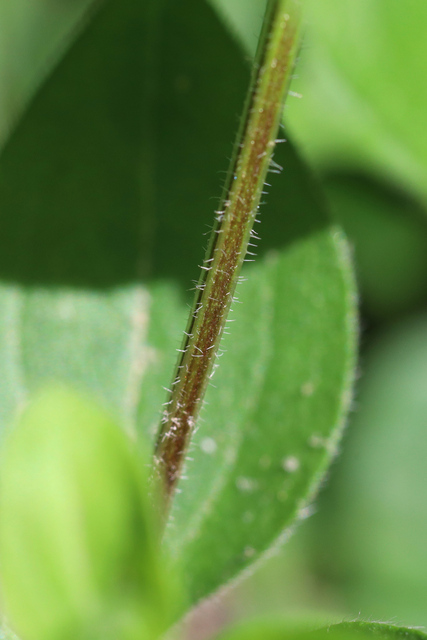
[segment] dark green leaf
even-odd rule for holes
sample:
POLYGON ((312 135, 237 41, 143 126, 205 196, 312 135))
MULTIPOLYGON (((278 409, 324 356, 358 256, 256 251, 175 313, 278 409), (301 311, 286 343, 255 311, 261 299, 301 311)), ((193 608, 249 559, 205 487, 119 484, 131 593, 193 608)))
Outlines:
POLYGON ((25 0, 15 0, 11 2, 0 2, 0 146, 2 145, 10 130, 30 98, 68 44, 77 29, 82 26, 83 18, 88 8, 97 0, 45 1, 29 2, 25 0))
POLYGON ((427 290, 427 225, 424 210, 416 202, 384 185, 366 177, 337 174, 325 178, 324 184, 332 212, 347 234, 354 248, 355 260, 364 308, 371 317, 382 319, 395 316, 400 313, 418 308, 426 298, 427 290))
POLYGON ((267 0, 209 0, 209 2, 218 12, 227 26, 248 51, 253 55, 255 54, 259 35, 267 2, 267 0))

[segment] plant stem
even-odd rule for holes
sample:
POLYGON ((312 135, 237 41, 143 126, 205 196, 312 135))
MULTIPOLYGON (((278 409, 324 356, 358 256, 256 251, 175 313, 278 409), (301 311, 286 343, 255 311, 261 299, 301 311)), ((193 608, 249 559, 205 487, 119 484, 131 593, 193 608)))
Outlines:
POLYGON ((179 479, 189 442, 197 421, 209 381, 213 374, 218 350, 250 239, 258 239, 253 229, 266 176, 271 164, 282 113, 283 105, 298 48, 301 18, 300 0, 269 0, 254 66, 252 81, 243 115, 242 122, 226 182, 220 208, 216 213, 215 223, 198 285, 193 309, 190 316, 169 399, 160 428, 155 451, 155 468, 164 487, 165 513, 169 510, 170 502, 179 479))

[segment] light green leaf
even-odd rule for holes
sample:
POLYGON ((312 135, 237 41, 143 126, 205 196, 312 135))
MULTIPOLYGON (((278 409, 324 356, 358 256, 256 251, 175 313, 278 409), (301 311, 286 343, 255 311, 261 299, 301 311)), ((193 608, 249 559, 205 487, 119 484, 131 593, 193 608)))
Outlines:
POLYGON ((147 481, 142 472, 141 463, 123 432, 98 408, 63 388, 55 388, 41 394, 32 402, 9 435, 2 452, 0 470, 0 550, 2 595, 5 611, 19 633, 30 640, 51 640, 78 638, 156 638, 168 623, 165 577, 160 571, 159 560, 160 553, 155 542, 155 532, 148 504, 147 481))
MULTIPOLYGON (((237 48, 210 8, 199 0, 148 2, 110 0, 102 9, 45 85, 8 144, 0 164, 0 202, 4 218, 0 247, 0 273, 3 277, 0 350, 4 353, 3 417, 6 423, 24 397, 46 378, 64 379, 89 390, 134 434, 156 431, 175 359, 187 313, 188 288, 203 257, 201 238, 213 218, 214 196, 220 195, 219 172, 226 167, 249 79, 249 70, 237 48)), ((187 470, 167 534, 169 545, 183 568, 194 602, 243 570, 266 551, 304 510, 333 454, 349 401, 355 342, 353 286, 344 241, 325 215, 317 192, 291 145, 281 145, 275 159, 285 167, 282 177, 274 179, 260 229, 264 256, 247 273, 248 280, 237 292, 243 304, 236 305, 221 364, 207 397, 208 402, 187 470)))
POLYGON ((427 136, 425 124, 425 115, 427 108, 427 85, 422 80, 427 62, 427 43, 423 33, 427 18, 427 5, 424 0, 408 0, 404 5, 398 0, 359 0, 355 3, 350 0, 309 0, 307 4, 309 28, 299 71, 299 78, 293 88, 304 97, 290 102, 287 118, 291 130, 306 152, 320 167, 331 166, 368 168, 399 184, 425 200, 427 196, 426 180, 427 164, 427 136))
POLYGON ((368 640, 374 638, 382 638, 386 640, 425 640, 426 634, 417 629, 395 626, 390 624, 365 622, 361 621, 353 622, 348 622, 331 625, 325 628, 310 630, 305 623, 300 624, 300 629, 287 626, 285 621, 267 619, 245 625, 230 632, 226 632, 220 636, 220 640, 325 640, 329 638, 335 640, 368 640))
POLYGON ((0 640, 19 640, 17 636, 13 633, 6 623, 2 620, 0 627, 0 640))

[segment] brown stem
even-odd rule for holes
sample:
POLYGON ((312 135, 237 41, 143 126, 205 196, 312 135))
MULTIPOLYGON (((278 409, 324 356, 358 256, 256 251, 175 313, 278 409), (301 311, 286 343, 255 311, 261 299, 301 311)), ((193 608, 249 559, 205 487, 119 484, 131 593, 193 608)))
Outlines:
POLYGON ((172 390, 160 428, 155 451, 155 467, 164 488, 165 503, 164 507, 167 514, 180 475, 190 439, 195 427, 209 380, 213 373, 218 350, 250 239, 257 237, 253 229, 266 176, 271 164, 282 112, 284 100, 295 59, 299 40, 301 9, 299 0, 269 0, 263 30, 254 67, 253 77, 220 208, 216 213, 216 221, 198 285, 196 299, 190 317, 172 385, 172 390))

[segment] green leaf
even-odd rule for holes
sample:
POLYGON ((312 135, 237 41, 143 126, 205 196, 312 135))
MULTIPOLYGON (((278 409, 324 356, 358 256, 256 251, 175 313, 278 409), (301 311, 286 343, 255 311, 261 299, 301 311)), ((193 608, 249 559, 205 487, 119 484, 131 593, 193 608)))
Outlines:
POLYGON ((426 298, 427 290, 427 224, 424 210, 415 202, 402 194, 366 177, 341 174, 336 174, 325 178, 323 182, 330 207, 338 222, 342 225, 352 244, 364 309, 370 316, 381 320, 419 308, 426 298))
POLYGON ((275 620, 263 620, 258 622, 253 622, 249 625, 244 625, 230 632, 226 632, 220 636, 220 640, 326 640, 330 638, 337 640, 367 640, 371 638, 382 638, 386 640, 425 640, 426 634, 417 629, 395 626, 390 624, 365 622, 361 621, 340 623, 316 630, 304 629, 304 624, 300 625, 300 629, 287 626, 285 621, 275 620))
POLYGON ((0 640, 19 640, 17 636, 11 631, 7 624, 3 621, 0 625, 0 640))
POLYGON ((88 9, 95 0, 74 0, 70 2, 28 2, 28 0, 14 0, 14 2, 0 2, 0 146, 2 145, 10 130, 45 76, 52 68, 84 21, 88 9))
POLYGON ((19 633, 30 640, 69 638, 154 638, 167 626, 165 576, 161 575, 152 519, 148 509, 147 481, 141 472, 141 464, 121 430, 97 407, 61 387, 42 393, 32 402, 8 437, 2 452, 0 471, 0 546, 2 591, 5 610, 19 633))
MULTIPOLYGON (((30 391, 47 378, 62 379, 89 390, 135 434, 156 433, 165 396, 162 386, 170 385, 175 356, 187 315, 187 290, 203 256, 201 237, 213 220, 214 197, 220 195, 219 172, 226 167, 249 79, 249 70, 239 51, 210 8, 199 0, 145 2, 112 0, 104 5, 41 91, 8 144, 0 164, 0 203, 5 221, 0 239, 1 308, 2 415, 5 423, 30 391)), ((274 178, 260 229, 262 254, 237 293, 244 304, 235 306, 235 317, 214 382, 187 470, 167 534, 169 545, 184 569, 193 602, 206 595, 259 558, 296 519, 311 498, 333 454, 349 401, 355 342, 353 287, 344 240, 325 215, 320 196, 290 144, 281 146, 274 158, 285 167, 282 177, 274 178)))
POLYGON ((245 48, 250 51, 251 55, 255 55, 259 36, 264 14, 267 4, 267 0, 209 0, 210 4, 217 10, 227 26, 242 43, 245 48))
POLYGON ((427 64, 427 44, 422 32, 427 19, 427 6, 424 0, 411 0, 403 5, 397 0, 361 0, 356 3, 349 0, 310 0, 307 4, 309 28, 299 71, 300 77, 293 86, 304 98, 290 103, 287 115, 289 126, 309 157, 322 167, 327 166, 368 168, 411 191, 420 198, 426 199, 427 141, 425 114, 427 107, 427 86, 421 81, 427 64))
POLYGON ((326 629, 317 631, 314 635, 326 635, 325 633, 338 637, 342 636, 365 637, 369 637, 384 638, 388 640, 398 640, 407 638, 413 640, 424 640, 427 636, 421 629, 398 626, 386 623, 376 623, 361 621, 356 621, 352 622, 345 622, 330 626, 326 629))
POLYGON ((389 619, 394 616, 408 624, 427 625, 427 618, 424 595, 427 589, 426 565, 427 507, 425 497, 427 490, 425 463, 427 455, 427 433, 426 426, 427 404, 426 386, 427 374, 427 318, 425 313, 394 327, 384 335, 378 336, 365 355, 364 372, 358 395, 358 410, 353 417, 348 439, 335 474, 335 483, 321 507, 317 524, 311 533, 322 557, 315 558, 325 576, 329 574, 350 609, 370 613, 389 619))

